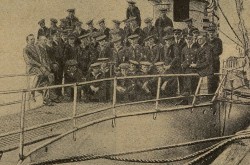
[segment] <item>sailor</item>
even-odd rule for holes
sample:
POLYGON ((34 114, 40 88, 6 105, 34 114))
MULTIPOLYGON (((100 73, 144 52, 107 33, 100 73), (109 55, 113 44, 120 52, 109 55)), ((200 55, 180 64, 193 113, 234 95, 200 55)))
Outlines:
POLYGON ((69 28, 68 25, 68 20, 65 18, 61 19, 60 18, 60 23, 59 27, 60 31, 62 31, 68 28, 69 28))
POLYGON ((138 43, 139 39, 139 35, 135 34, 136 35, 132 35, 128 37, 128 42, 129 40, 130 46, 128 47, 128 51, 130 55, 129 59, 131 60, 140 61, 141 61, 141 60, 143 57, 145 53, 144 48, 144 47, 139 44, 138 43))
MULTIPOLYGON (((87 85, 86 92, 87 98, 89 101, 98 102, 102 101, 106 101, 106 89, 105 84, 102 80, 102 82, 98 82, 92 83, 87 85)), ((99 63, 97 62, 90 65, 90 70, 86 78, 88 82, 89 81, 92 81, 105 78, 104 77, 104 76, 100 70, 101 63, 99 63)))
MULTIPOLYGON (((137 91, 139 90, 139 80, 137 79, 129 79, 130 81, 127 92, 128 92, 129 98, 130 101, 134 101, 138 99, 137 91)), ((129 60, 129 65, 128 76, 134 76, 139 75, 139 64, 138 62, 133 60, 129 60)))
POLYGON ((49 30, 45 25, 45 19, 41 19, 38 23, 40 26, 39 30, 38 31, 37 38, 38 40, 40 36, 45 36, 49 35, 49 30))
POLYGON ((122 41, 123 41, 125 37, 125 33, 123 29, 120 27, 121 21, 117 20, 112 20, 113 24, 114 24, 113 28, 110 32, 111 35, 111 39, 113 39, 121 37, 122 41))
POLYGON ((136 17, 132 17, 130 18, 126 21, 130 22, 131 34, 129 35, 135 35, 135 34, 139 35, 139 38, 138 43, 142 45, 143 43, 144 37, 145 39, 145 34, 143 30, 141 29, 136 20, 136 17))
MULTIPOLYGON (((160 86, 160 90, 161 96, 169 97, 174 96, 176 95, 177 91, 177 78, 175 77, 162 77, 162 80, 160 86)), ((168 74, 168 67, 167 69, 164 63, 165 62, 158 62, 154 64, 156 67, 158 75, 159 74, 168 74)))
POLYGON ((76 36, 75 38, 74 34, 69 34, 68 37, 68 43, 65 47, 64 54, 64 61, 65 61, 73 59, 77 60, 77 56, 78 48, 75 42, 76 40, 76 36))
POLYGON ((91 53, 90 60, 90 64, 92 64, 96 62, 99 56, 99 52, 98 50, 99 44, 96 39, 96 38, 100 36, 99 32, 92 32, 94 33, 89 33, 90 44, 89 46, 91 53))
POLYGON ((135 17, 136 19, 136 21, 139 27, 141 26, 141 20, 140 11, 138 7, 134 5, 136 4, 136 2, 132 0, 129 0, 127 1, 129 6, 128 6, 126 14, 127 19, 132 18, 130 17, 135 17))
POLYGON ((147 26, 143 28, 144 34, 145 32, 145 37, 147 37, 153 35, 156 37, 157 35, 158 37, 157 33, 157 29, 156 29, 154 25, 153 27, 152 21, 153 19, 149 17, 144 20, 144 21, 146 25, 147 26))
POLYGON ((51 36, 56 33, 58 32, 59 28, 57 27, 57 23, 58 23, 57 19, 53 18, 50 19, 51 25, 49 29, 49 36, 51 36))
POLYGON ((113 50, 112 53, 112 59, 114 60, 112 60, 116 67, 117 67, 122 63, 128 63, 129 59, 129 55, 127 50, 126 47, 122 46, 122 39, 120 38, 115 38, 117 39, 113 39, 112 42, 114 44, 114 48, 111 50, 113 50))
POLYGON ((99 53, 99 56, 97 57, 102 58, 107 58, 111 59, 112 55, 112 50, 110 46, 106 40, 107 36, 106 38, 106 35, 102 35, 96 38, 96 39, 99 44, 99 47, 98 45, 97 49, 99 53))
MULTIPOLYGON (((140 99, 143 100, 147 100, 152 99, 152 98, 155 94, 156 85, 155 84, 155 79, 153 78, 147 77, 149 78, 141 78, 137 81, 139 81, 139 89, 138 94, 140 95, 140 99)), ((153 64, 148 61, 141 61, 140 63, 140 67, 141 66, 139 75, 150 75, 152 74, 152 70, 153 64)))
POLYGON ((128 37, 131 35, 132 31, 131 27, 130 26, 130 21, 129 23, 128 19, 127 19, 123 21, 125 25, 124 26, 124 31, 125 37, 123 43, 124 46, 130 46, 130 43, 128 41, 128 37))
POLYGON ((198 44, 199 28, 198 30, 198 28, 194 28, 192 31, 193 37, 193 42, 197 44, 198 44))
POLYGON ((61 38, 62 44, 66 45, 67 43, 68 45, 68 31, 67 30, 63 30, 62 32, 61 30, 61 38))
MULTIPOLYGON (((187 35, 185 39, 186 41, 186 46, 182 49, 181 56, 181 64, 183 73, 187 74, 196 73, 197 73, 197 70, 191 66, 193 65, 191 64, 196 64, 197 62, 197 55, 199 47, 199 45, 193 42, 193 37, 192 33, 191 33, 187 35)), ((198 79, 197 77, 193 77, 187 76, 189 77, 184 77, 183 86, 183 91, 182 95, 186 96, 189 95, 194 94, 198 84, 198 79)))
POLYGON ((75 31, 74 29, 73 33, 76 37, 76 44, 79 45, 81 43, 79 38, 78 37, 82 36, 88 32, 86 30, 82 28, 82 22, 78 21, 80 22, 76 22, 75 25, 75 31))
MULTIPOLYGON (((117 101, 120 102, 125 102, 129 100, 129 94, 130 88, 132 88, 132 83, 131 79, 121 79, 117 80, 117 88, 116 86, 117 94, 117 101)), ((117 72, 117 75, 115 76, 120 77, 126 77, 128 76, 129 64, 127 63, 122 63, 120 64, 119 65, 119 70, 121 71, 117 72)))
MULTIPOLYGON (((215 28, 214 27, 210 27, 209 29, 208 27, 209 43, 209 44, 213 46, 212 47, 213 65, 213 73, 219 73, 220 71, 220 55, 221 55, 223 51, 223 47, 222 40, 219 38, 215 28)), ((219 75, 214 75, 211 84, 211 92, 214 93, 218 87, 219 83, 219 75)))
POLYGON ((213 81, 213 47, 208 43, 207 32, 200 32, 200 34, 198 37, 198 42, 200 46, 200 47, 197 52, 197 62, 193 64, 192 64, 189 66, 197 70, 198 74, 202 77, 207 77, 207 83, 208 93, 211 94, 214 92, 213 81))
MULTIPOLYGON (((86 80, 82 73, 82 71, 78 68, 78 64, 76 60, 73 59, 71 60, 66 61, 65 66, 65 84, 69 84, 82 82, 86 80)), ((74 96, 74 89, 71 87, 65 87, 65 93, 64 100, 67 101, 72 101, 74 96)), ((77 93, 77 98, 80 99, 81 97, 81 88, 79 85, 77 88, 78 92, 77 93)))
POLYGON ((173 30, 174 36, 174 44, 179 48, 180 52, 186 44, 186 43, 182 37, 182 30, 180 29, 175 29, 173 30))
POLYGON ((162 39, 165 35, 164 29, 168 27, 173 27, 173 23, 171 19, 166 15, 167 11, 167 9, 163 8, 161 9, 160 10, 161 14, 159 18, 156 19, 155 26, 157 30, 159 39, 162 43, 162 39))
POLYGON ((75 27, 76 22, 79 22, 79 20, 75 15, 75 9, 68 9, 67 12, 68 12, 68 16, 66 18, 68 23, 68 27, 72 28, 73 30, 75 27))
POLYGON ((181 56, 181 52, 174 42, 174 36, 172 35, 167 35, 162 39, 166 42, 165 43, 163 47, 163 61, 165 62, 166 68, 168 68, 169 73, 181 73, 181 56))
POLYGON ((192 29, 193 31, 195 27, 193 25, 193 19, 192 18, 188 18, 189 19, 182 20, 186 23, 187 27, 184 29, 183 28, 183 33, 186 34, 192 33, 192 29))
POLYGON ((89 44, 90 44, 89 35, 91 34, 85 34, 83 35, 79 37, 78 37, 80 41, 80 44, 78 49, 77 58, 78 65, 82 72, 84 76, 86 76, 91 63, 90 58, 90 56, 92 56, 89 44))
POLYGON ((106 27, 105 23, 105 19, 104 18, 100 20, 99 19, 98 23, 100 27, 98 31, 105 35, 106 35, 106 39, 107 41, 110 37, 110 33, 109 35, 110 32, 110 29, 106 27))
POLYGON ((163 51, 162 47, 158 44, 156 44, 156 40, 154 35, 150 35, 152 36, 148 36, 144 41, 144 42, 148 42, 147 46, 145 48, 145 53, 142 55, 144 55, 142 59, 144 60, 148 60, 150 62, 154 64, 155 63, 163 60, 163 51))
POLYGON ((90 20, 86 23, 88 27, 88 28, 87 32, 90 33, 97 32, 98 30, 94 27, 93 20, 92 18, 91 20, 90 20))

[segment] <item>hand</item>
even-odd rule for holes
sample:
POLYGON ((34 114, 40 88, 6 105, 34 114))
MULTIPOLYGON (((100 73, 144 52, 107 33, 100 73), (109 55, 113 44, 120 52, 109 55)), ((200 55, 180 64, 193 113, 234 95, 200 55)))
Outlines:
POLYGON ((90 87, 92 91, 95 91, 95 88, 92 84, 90 87))
POLYGON ((166 70, 170 69, 171 65, 168 65, 164 67, 166 70))
POLYGON ((167 86, 168 81, 165 81, 161 87, 161 89, 163 92, 166 88, 166 84, 167 86))
POLYGON ((189 66, 193 68, 197 67, 197 64, 193 64, 193 63, 189 66))
POLYGON ((117 90, 120 92, 124 92, 125 90, 123 87, 119 86, 117 86, 117 90))

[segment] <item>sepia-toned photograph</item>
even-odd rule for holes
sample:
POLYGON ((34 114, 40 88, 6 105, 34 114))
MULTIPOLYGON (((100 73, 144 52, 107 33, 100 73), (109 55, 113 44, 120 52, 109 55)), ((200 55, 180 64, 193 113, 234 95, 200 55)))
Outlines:
POLYGON ((0 0, 0 145, 0 165, 171 165, 250 165, 250 18, 250 0, 0 0))

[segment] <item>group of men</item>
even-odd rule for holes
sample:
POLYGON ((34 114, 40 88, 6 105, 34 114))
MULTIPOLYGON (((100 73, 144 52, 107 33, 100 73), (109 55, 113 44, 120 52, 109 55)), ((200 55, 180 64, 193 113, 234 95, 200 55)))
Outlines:
MULTIPOLYGON (((93 19, 86 22, 88 29, 82 29, 82 23, 75 15, 75 9, 67 9, 69 14, 65 19, 61 19, 59 27, 57 19, 51 18, 50 20, 51 24, 50 28, 46 28, 44 19, 39 21, 40 28, 37 35, 37 42, 35 42, 35 36, 31 34, 26 37, 27 45, 24 49, 24 57, 27 64, 27 73, 36 75, 34 87, 48 85, 58 85, 64 83, 71 83, 89 81, 117 76, 122 77, 129 76, 159 74, 198 73, 202 76, 208 76, 208 93, 214 93, 220 79, 213 74, 219 72, 220 65, 219 57, 222 53, 222 41, 217 37, 216 28, 212 26, 205 31, 200 31, 192 25, 192 19, 183 20, 187 23, 187 28, 183 29, 174 29, 172 20, 166 16, 167 10, 162 8, 160 17, 156 20, 153 26, 153 18, 146 18, 144 21, 147 27, 141 28, 141 22, 140 11, 133 1, 128 1, 129 6, 127 10, 127 19, 122 21, 116 20, 112 20, 114 28, 110 29, 105 25, 105 19, 98 20, 99 29, 95 28, 93 19), (124 28, 119 27, 122 22, 125 23, 124 28)), ((119 100, 125 101, 129 100, 148 99, 156 96, 157 86, 157 79, 148 77, 150 78, 130 79, 119 79, 117 82, 117 96, 119 100)), ((87 101, 110 101, 112 98, 112 82, 104 81, 78 87, 78 98, 87 101)), ((50 90, 50 94, 43 92, 45 105, 53 105, 53 102, 58 103, 65 99, 72 100, 73 96, 73 87, 66 87, 64 95, 61 88, 50 90)), ((167 96, 174 96, 177 92, 177 81, 176 77, 162 78, 160 86, 161 94, 167 96)), ((188 95, 193 93, 197 85, 198 81, 196 77, 186 77, 180 79, 181 94, 188 95)))

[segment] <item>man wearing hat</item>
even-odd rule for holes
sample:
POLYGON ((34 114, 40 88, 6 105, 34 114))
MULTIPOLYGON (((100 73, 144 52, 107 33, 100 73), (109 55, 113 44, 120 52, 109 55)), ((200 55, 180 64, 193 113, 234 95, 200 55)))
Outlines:
POLYGON ((174 36, 174 44, 179 48, 180 52, 186 44, 186 43, 182 37, 182 30, 180 29, 175 29, 173 30, 174 36))
MULTIPOLYGON (((98 82, 90 84, 87 85, 86 91, 87 97, 89 101, 99 102, 102 101, 106 101, 106 90, 105 83, 103 80, 102 82, 98 82)), ((104 77, 104 76, 100 70, 101 64, 102 63, 97 62, 90 65, 90 70, 86 78, 88 82, 89 81, 92 81, 105 78, 104 77)))
MULTIPOLYGON (((177 78, 175 77, 162 77, 162 80, 160 86, 161 93, 161 97, 168 97, 175 96, 177 92, 177 78)), ((157 70, 157 73, 160 74, 169 74, 169 72, 167 68, 164 63, 165 62, 158 62, 154 64, 157 70)), ((155 84, 157 84, 156 81, 155 84)))
POLYGON ((75 38, 74 34, 69 34, 68 37, 68 44, 66 44, 64 52, 64 61, 65 61, 69 60, 74 59, 76 60, 77 58, 78 48, 75 41, 76 41, 76 36, 75 38))
POLYGON ((128 1, 128 9, 127 7, 126 15, 127 19, 132 18, 130 17, 135 17, 136 19, 136 21, 139 27, 141 26, 141 17, 139 8, 136 6, 135 7, 136 2, 132 0, 128 0, 127 3, 128 1))
POLYGON ((74 29, 73 33, 76 37, 76 45, 80 45, 80 43, 81 43, 79 38, 78 37, 82 36, 88 32, 86 30, 82 28, 82 22, 78 21, 80 22, 76 22, 75 25, 75 31, 74 29))
MULTIPOLYGON (((131 87, 132 87, 132 83, 131 79, 120 79, 118 80, 117 81, 117 88, 116 86, 117 94, 117 101, 120 102, 125 102, 129 100, 129 94, 128 92, 131 87)), ((120 64, 119 65, 119 70, 120 70, 117 74, 116 76, 119 77, 126 77, 128 76, 129 64, 127 63, 122 63, 120 64)))
POLYGON ((181 72, 180 66, 181 62, 181 52, 178 47, 174 44, 174 39, 173 35, 167 35, 162 39, 166 42, 163 43, 165 43, 163 47, 163 61, 165 62, 166 68, 167 70, 168 68, 169 73, 177 73, 177 74, 181 72))
POLYGON ((146 18, 144 21, 146 25, 147 26, 143 28, 144 34, 145 32, 145 37, 147 37, 153 35, 157 36, 157 29, 153 26, 152 21, 154 19, 150 18, 146 18))
POLYGON ((198 28, 194 28, 192 31, 193 37, 193 42, 197 44, 198 44, 198 40, 197 42, 198 39, 197 39, 199 35, 199 29, 198 28))
POLYGON ((66 17, 68 24, 68 26, 72 28, 73 30, 75 27, 76 22, 79 22, 79 20, 75 15, 75 9, 68 9, 67 12, 68 12, 68 16, 66 17))
POLYGON ((56 33, 57 33, 59 28, 58 29, 57 23, 58 23, 57 19, 53 18, 51 18, 50 21, 51 22, 49 30, 49 36, 51 36, 56 33))
POLYGON ((112 55, 112 50, 110 44, 108 44, 108 42, 106 40, 106 35, 102 35, 96 38, 96 39, 99 44, 99 47, 98 45, 97 49, 99 53, 99 56, 97 57, 102 58, 109 58, 109 60, 112 56, 111 53, 112 55))
POLYGON ((45 19, 43 19, 38 22, 38 23, 40 26, 39 30, 38 31, 37 38, 38 40, 40 36, 48 36, 49 34, 49 30, 45 25, 45 19))
POLYGON ((168 27, 173 27, 173 23, 171 19, 166 15, 167 11, 167 9, 163 8, 161 10, 160 8, 161 16, 160 14, 159 18, 156 19, 155 26, 157 30, 158 34, 159 40, 162 41, 162 38, 165 36, 164 29, 168 27))
POLYGON ((128 41, 128 37, 131 35, 132 31, 131 27, 130 26, 130 21, 129 23, 128 19, 127 19, 123 21, 125 25, 124 26, 123 31, 124 29, 124 36, 125 34, 124 42, 123 42, 125 46, 130 46, 130 43, 128 41))
POLYGON ((115 64, 116 68, 117 67, 122 63, 127 63, 129 60, 129 55, 127 51, 126 47, 122 46, 122 39, 121 37, 117 37, 117 38, 112 39, 112 44, 113 42, 114 46, 112 50, 112 60, 115 64))
POLYGON ((60 18, 60 23, 59 27, 60 31, 62 31, 68 28, 69 28, 68 25, 68 20, 65 18, 61 19, 60 18))
POLYGON ((150 62, 154 64, 155 63, 159 61, 162 61, 163 59, 163 52, 162 48, 158 43, 157 45, 155 40, 156 40, 154 35, 152 35, 148 37, 143 41, 148 43, 146 47, 145 45, 145 52, 143 57, 144 60, 148 60, 150 62))
POLYGON ((207 81, 208 93, 210 94, 214 92, 213 81, 213 49, 211 45, 207 42, 208 38, 207 37, 207 32, 203 31, 204 32, 200 32, 200 34, 198 37, 198 42, 200 46, 200 47, 197 52, 197 62, 193 64, 192 64, 189 66, 197 70, 198 74, 202 77, 207 77, 207 81))
MULTIPOLYGON (((199 45, 193 42, 193 37, 192 32, 185 37, 185 39, 187 44, 186 45, 182 50, 181 55, 181 65, 183 73, 187 74, 196 73, 197 73, 197 70, 190 65, 198 63, 197 62, 197 54, 199 47, 199 45)), ((194 94, 197 87, 198 81, 199 79, 196 77, 185 77, 180 79, 183 79, 183 88, 182 95, 189 95, 194 94)))
POLYGON ((142 46, 138 43, 139 39, 139 35, 135 34, 136 35, 132 35, 128 37, 128 42, 129 40, 130 46, 128 47, 128 51, 130 55, 129 59, 137 61, 142 61, 140 60, 144 57, 145 53, 144 47, 142 46))
POLYGON ((136 20, 136 17, 133 17, 129 19, 128 20, 126 20, 130 22, 131 34, 129 35, 135 35, 135 34, 139 35, 139 39, 138 43, 142 45, 143 43, 144 37, 145 39, 145 34, 143 30, 141 29, 136 20))
POLYGON ((90 20, 86 22, 88 23, 86 23, 88 27, 87 32, 90 33, 91 33, 99 31, 95 28, 93 23, 93 19, 90 20))
POLYGON ((187 27, 183 29, 183 33, 185 34, 192 33, 192 31, 195 27, 193 25, 193 19, 191 18, 187 18, 189 19, 182 20, 186 23, 187 27))
POLYGON ((110 29, 106 27, 105 23, 105 19, 102 19, 98 21, 98 23, 100 27, 98 31, 105 35, 106 35, 106 39, 109 39, 110 38, 110 34, 108 33, 110 33, 110 29))
POLYGON ((114 38, 122 37, 120 38, 122 38, 122 42, 123 41, 125 37, 125 33, 123 29, 120 27, 121 21, 117 20, 112 20, 113 24, 114 24, 113 28, 110 32, 112 40, 114 38))
MULTIPOLYGON (((128 84, 130 84, 127 91, 129 96, 129 100, 132 101, 134 101, 138 99, 137 91, 139 90, 139 80, 137 79, 130 79, 130 83, 128 84)), ((128 76, 134 76, 139 75, 139 63, 137 61, 133 60, 129 60, 129 65, 128 76)))
MULTIPOLYGON (((209 28, 208 29, 209 41, 208 41, 209 43, 212 47, 213 66, 213 73, 219 73, 220 71, 220 56, 223 52, 223 44, 221 39, 219 38, 217 33, 215 27, 211 27, 209 28)), ((211 92, 214 93, 218 87, 219 83, 219 76, 214 74, 213 79, 211 86, 211 92)))

